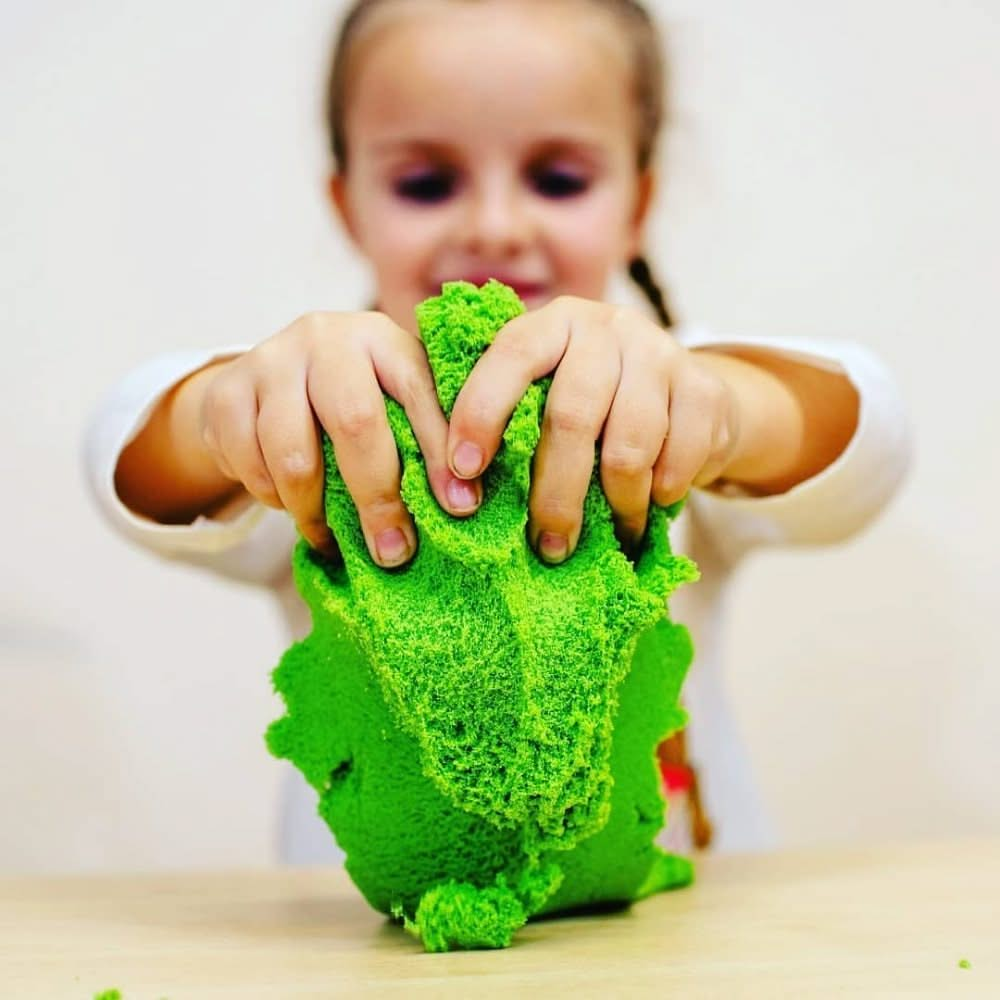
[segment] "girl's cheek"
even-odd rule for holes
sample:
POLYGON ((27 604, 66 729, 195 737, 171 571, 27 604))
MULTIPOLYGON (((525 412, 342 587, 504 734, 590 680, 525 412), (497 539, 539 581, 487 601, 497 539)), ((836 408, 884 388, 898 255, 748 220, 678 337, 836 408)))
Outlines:
POLYGON ((583 238, 587 243, 604 242, 613 234, 621 230, 628 220, 628 211, 626 199, 616 186, 609 185, 593 191, 580 199, 553 203, 549 211, 550 224, 563 229, 567 236, 575 240, 583 238))
POLYGON ((587 271, 606 270, 622 254, 628 229, 628 219, 622 203, 606 199, 581 206, 579 211, 564 214, 552 220, 549 231, 557 236, 560 257, 567 261, 573 261, 579 269, 587 271))
POLYGON ((436 242, 443 228, 442 221, 435 213, 407 211, 403 208, 388 204, 375 209, 369 215, 367 228, 370 235, 369 245, 373 254, 408 257, 424 253, 436 242))

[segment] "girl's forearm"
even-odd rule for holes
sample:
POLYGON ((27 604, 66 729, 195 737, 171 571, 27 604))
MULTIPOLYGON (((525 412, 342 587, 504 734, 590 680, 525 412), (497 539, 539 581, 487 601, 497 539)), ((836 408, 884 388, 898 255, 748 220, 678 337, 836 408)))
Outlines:
POLYGON ((224 360, 198 370, 172 388, 155 409, 138 435, 122 452, 115 473, 115 484, 119 497, 132 511, 164 523, 188 523, 200 514, 207 514, 242 492, 242 487, 223 475, 202 440, 200 414, 205 387, 224 360))
POLYGON ((752 348, 740 349, 697 348, 698 359, 711 366, 733 391, 738 405, 740 428, 738 442, 733 457, 719 479, 746 485, 763 494, 780 493, 819 473, 840 455, 856 431, 859 407, 858 392, 845 376, 752 348))

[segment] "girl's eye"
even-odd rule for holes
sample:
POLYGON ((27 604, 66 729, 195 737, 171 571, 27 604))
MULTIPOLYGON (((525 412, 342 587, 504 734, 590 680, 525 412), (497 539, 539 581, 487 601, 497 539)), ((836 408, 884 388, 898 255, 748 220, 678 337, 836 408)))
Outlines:
POLYGON ((532 172, 531 181, 536 191, 545 197, 552 198, 567 198, 581 193, 587 189, 588 183, 587 179, 564 169, 546 168, 532 172))
POLYGON ((399 179, 395 182, 394 189, 397 195, 407 200, 428 204, 438 203, 446 199, 453 193, 455 186, 455 178, 453 174, 447 171, 428 171, 399 179))

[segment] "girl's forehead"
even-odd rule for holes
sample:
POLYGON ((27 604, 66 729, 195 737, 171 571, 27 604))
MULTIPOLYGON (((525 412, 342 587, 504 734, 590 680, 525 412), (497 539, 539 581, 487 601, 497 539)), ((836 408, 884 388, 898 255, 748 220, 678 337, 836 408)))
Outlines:
POLYGON ((493 130, 531 133, 540 131, 633 134, 632 75, 624 33, 612 18, 588 2, 565 0, 495 0, 463 4, 450 0, 396 0, 357 38, 351 59, 346 114, 348 132, 377 141, 401 134, 432 133, 442 128, 466 135, 493 130))

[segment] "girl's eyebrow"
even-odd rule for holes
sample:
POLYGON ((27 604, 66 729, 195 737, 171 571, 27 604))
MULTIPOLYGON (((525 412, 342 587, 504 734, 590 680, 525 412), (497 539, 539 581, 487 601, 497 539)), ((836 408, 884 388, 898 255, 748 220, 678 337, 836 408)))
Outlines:
POLYGON ((581 157, 595 164, 600 164, 605 162, 607 158, 607 153, 605 145, 596 140, 580 137, 554 137, 539 141, 531 147, 530 159, 554 158, 561 156, 581 157))
POLYGON ((447 143, 432 140, 400 138, 401 139, 389 139, 374 143, 371 148, 373 156, 380 158, 402 154, 419 154, 434 160, 440 160, 454 158, 458 152, 457 148, 447 143))
MULTIPOLYGON (((597 165, 605 162, 607 158, 606 146, 598 140, 589 136, 552 136, 537 140, 529 146, 527 159, 532 160, 562 156, 579 156, 597 165)), ((391 138, 373 143, 371 151, 376 160, 401 155, 419 155, 435 161, 450 161, 461 157, 462 153, 459 147, 449 143, 435 140, 416 138, 391 138)))

